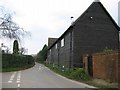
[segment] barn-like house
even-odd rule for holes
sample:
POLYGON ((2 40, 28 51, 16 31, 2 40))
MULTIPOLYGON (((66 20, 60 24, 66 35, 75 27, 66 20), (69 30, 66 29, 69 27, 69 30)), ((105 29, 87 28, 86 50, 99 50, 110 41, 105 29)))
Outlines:
POLYGON ((108 48, 114 50, 118 49, 119 45, 119 28, 118 26, 107 11, 101 3, 102 2, 97 1, 95 2, 93 2, 83 14, 67 29, 49 48, 48 51, 47 61, 52 64, 59 66, 65 66, 65 68, 80 67, 84 66, 83 65, 82 55, 87 54, 91 55, 92 53, 101 52, 107 47, 108 48))

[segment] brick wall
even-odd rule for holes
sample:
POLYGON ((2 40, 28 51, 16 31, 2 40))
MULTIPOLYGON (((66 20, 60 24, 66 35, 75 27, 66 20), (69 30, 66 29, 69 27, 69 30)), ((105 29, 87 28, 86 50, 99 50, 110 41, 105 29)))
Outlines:
MULTIPOLYGON (((119 55, 120 57, 120 52, 111 52, 113 53, 105 54, 106 53, 102 54, 104 53, 93 54, 92 57, 92 62, 93 66, 92 64, 93 68, 92 66, 93 72, 93 78, 103 79, 109 82, 116 82, 120 81, 120 78, 117 77, 120 75, 119 67, 120 69, 120 60, 119 55)), ((83 58, 85 64, 85 68, 87 72, 88 71, 87 66, 88 66, 88 62, 87 62, 88 60, 87 59, 88 55, 85 55, 83 58)))
POLYGON ((87 54, 83 56, 83 59, 84 67, 87 73, 88 71, 88 55, 87 54))

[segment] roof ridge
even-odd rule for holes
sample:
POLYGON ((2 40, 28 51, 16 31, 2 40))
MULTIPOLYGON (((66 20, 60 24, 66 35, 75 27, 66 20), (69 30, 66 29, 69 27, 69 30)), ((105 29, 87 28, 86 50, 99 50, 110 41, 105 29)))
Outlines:
POLYGON ((99 0, 94 0, 97 1, 97 2, 93 2, 80 16, 73 22, 63 34, 57 39, 49 49, 62 37, 64 36, 62 35, 64 35, 70 30, 72 30, 70 29, 74 27, 73 26, 77 23, 79 19, 81 19, 82 16, 87 12, 90 7, 96 3, 100 4, 100 5, 110 19, 115 26, 118 31, 120 31, 120 28, 112 17, 103 5, 99 0), (98 1, 99 1, 100 2, 98 2, 98 1))

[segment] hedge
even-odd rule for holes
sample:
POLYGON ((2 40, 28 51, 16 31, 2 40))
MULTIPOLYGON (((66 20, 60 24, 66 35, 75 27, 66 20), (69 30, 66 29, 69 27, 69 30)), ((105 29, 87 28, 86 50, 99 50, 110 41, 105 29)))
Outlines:
POLYGON ((34 61, 33 57, 30 55, 22 55, 8 54, 2 54, 2 69, 5 70, 3 69, 15 68, 24 69, 22 68, 27 68, 34 65, 35 64, 34 61))

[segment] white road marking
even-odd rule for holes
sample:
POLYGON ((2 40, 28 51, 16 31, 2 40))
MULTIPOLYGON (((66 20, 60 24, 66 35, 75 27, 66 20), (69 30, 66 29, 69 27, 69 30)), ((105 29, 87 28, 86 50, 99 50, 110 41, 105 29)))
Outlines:
MULTIPOLYGON (((21 71, 19 71, 17 77, 16 83, 20 83, 21 75, 21 71)), ((7 82, 9 83, 13 83, 13 80, 16 74, 16 72, 14 72, 10 78, 11 79, 7 82)))
POLYGON ((8 83, 12 83, 12 81, 8 81, 8 83))
POLYGON ((12 83, 13 80, 16 74, 16 72, 14 72, 10 78, 10 81, 9 79, 8 83, 12 83))
POLYGON ((18 84, 17 87, 20 87, 20 84, 18 84))
POLYGON ((20 83, 21 75, 21 71, 19 71, 18 74, 16 83, 20 83))
POLYGON ((20 83, 20 81, 16 81, 16 83, 20 83))
POLYGON ((39 66, 39 70, 41 70, 41 66, 39 66))
POLYGON ((50 69, 44 66, 39 66, 39 70, 50 70, 50 69))

